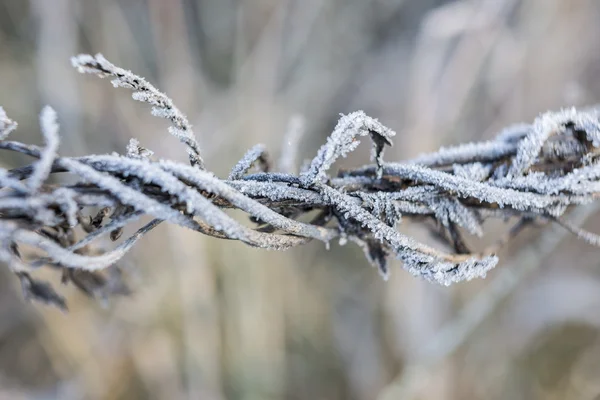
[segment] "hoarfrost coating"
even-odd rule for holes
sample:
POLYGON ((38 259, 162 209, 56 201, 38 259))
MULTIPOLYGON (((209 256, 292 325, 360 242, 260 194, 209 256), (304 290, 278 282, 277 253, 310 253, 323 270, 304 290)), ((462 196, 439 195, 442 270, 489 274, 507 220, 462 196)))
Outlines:
POLYGON ((384 162, 384 146, 391 146, 395 132, 359 110, 342 116, 313 159, 301 167, 296 164, 299 140, 308 122, 297 116, 291 119, 278 162, 271 161, 265 145, 252 146, 232 169, 227 179, 221 179, 206 169, 190 123, 169 97, 140 77, 107 61, 103 56, 79 55, 71 60, 78 71, 112 78, 113 85, 133 90, 133 99, 152 105, 151 114, 171 121, 168 131, 186 146, 191 166, 158 158, 137 139, 131 139, 124 155, 117 154, 59 157, 59 116, 48 106, 39 115, 44 144, 43 148, 7 139, 17 126, 0 107, 0 148, 34 157, 33 163, 9 170, 0 167, 0 258, 17 274, 27 297, 66 309, 65 301, 47 284, 33 277, 34 269, 47 265, 67 271, 77 270, 92 274, 107 268, 116 268, 116 264, 142 237, 164 221, 219 239, 238 240, 255 247, 283 250, 317 239, 327 245, 335 238, 357 244, 386 280, 390 274, 388 259, 396 257, 410 274, 444 285, 485 276, 499 261, 496 254, 500 246, 535 220, 553 221, 592 245, 600 246, 600 237, 573 225, 565 215, 570 208, 595 201, 600 192, 600 125, 597 112, 571 109, 541 114, 532 124, 516 124, 500 132, 493 140, 449 147, 402 162, 384 162), (468 236, 485 236, 484 221, 491 218, 517 220, 497 244, 478 250, 471 249, 468 236), (364 136, 370 136, 374 164, 336 172, 334 162, 355 150, 364 136), (399 231, 407 219, 421 223, 433 232, 438 244, 421 243, 399 231), (77 179, 70 185, 49 185, 49 176, 64 171, 77 179), (131 236, 120 239, 124 227, 145 216, 151 219, 131 236), (118 244, 104 252, 88 251, 101 237, 108 236, 118 244), (253 226, 247 226, 225 212, 233 208, 248 214, 253 226), (24 244, 40 250, 33 254, 21 252, 24 244), (101 210, 90 215, 90 206, 101 210))

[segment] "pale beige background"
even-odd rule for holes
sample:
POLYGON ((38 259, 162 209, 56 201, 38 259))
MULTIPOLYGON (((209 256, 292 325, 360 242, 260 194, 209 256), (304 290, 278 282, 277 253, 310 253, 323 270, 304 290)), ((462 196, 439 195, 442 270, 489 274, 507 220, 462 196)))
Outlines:
MULTIPOLYGON (((23 301, 15 277, 0 268, 0 399, 351 399, 400 398, 397 390, 407 389, 413 399, 593 399, 600 395, 600 251, 566 236, 540 251, 522 253, 541 230, 530 232, 503 252, 500 266, 485 279, 444 288, 413 279, 394 262, 392 278, 386 284, 367 263, 358 248, 333 244, 329 252, 318 242, 281 254, 206 238, 166 225, 151 232, 122 264, 130 273, 134 296, 113 301, 104 309, 67 286, 59 289, 67 295, 71 311, 68 315, 23 301), (461 310, 479 297, 491 298, 492 307, 480 311, 484 322, 473 332, 460 320, 461 310), (494 290, 506 291, 506 299, 496 299, 494 290), (534 272, 518 275, 524 267, 534 272)), ((110 61, 143 75, 169 94, 194 124, 208 167, 222 177, 249 146, 262 141, 277 156, 288 120, 298 113, 307 119, 307 131, 299 152, 310 159, 334 125, 338 114, 362 109, 398 132, 394 148, 386 154, 388 159, 400 159, 444 145, 489 137, 506 124, 532 120, 541 111, 596 103, 600 97, 600 2, 592 0, 118 0, 0 0, 0 103, 19 124, 18 139, 38 143, 37 114, 43 104, 53 105, 61 117, 63 155, 123 151, 130 137, 135 137, 161 157, 186 161, 181 146, 166 133, 166 122, 151 117, 147 107, 131 100, 126 90, 114 90, 108 82, 77 74, 69 65, 69 56, 81 52, 102 52, 110 61)), ((366 145, 341 164, 358 165, 367 161, 366 145)), ((24 161, 2 153, 3 167, 24 161)), ((407 232, 428 239, 417 227, 405 227, 407 232)), ((590 217, 587 228, 600 230, 598 220, 590 217)), ((489 227, 490 239, 504 228, 499 225, 489 227)), ((59 276, 46 274, 58 286, 59 276)))

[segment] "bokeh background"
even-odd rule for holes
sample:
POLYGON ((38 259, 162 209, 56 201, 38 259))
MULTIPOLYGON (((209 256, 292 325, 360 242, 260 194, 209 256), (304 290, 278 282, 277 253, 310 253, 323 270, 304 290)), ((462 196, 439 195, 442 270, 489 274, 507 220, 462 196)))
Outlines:
MULTIPOLYGON (((355 246, 312 244, 283 253, 255 250, 239 244, 201 237, 176 227, 162 225, 143 240, 122 262, 134 294, 102 305, 69 287, 59 287, 69 302, 70 314, 23 301, 17 280, 4 268, 0 268, 0 399, 509 399, 599 399, 600 391, 600 251, 548 226, 530 230, 502 252, 500 265, 485 279, 443 288, 412 278, 394 261, 391 280, 384 282, 355 246)), ((265 143, 276 158, 287 126, 297 116, 304 118, 306 131, 298 149, 302 159, 311 157, 335 124, 339 114, 362 109, 399 133, 394 147, 386 153, 387 159, 399 160, 446 145, 489 137, 508 124, 533 120, 541 111, 594 104, 600 99, 600 2, 589 0, 0 0, 0 104, 20 125, 16 134, 21 141, 40 142, 37 115, 42 105, 51 104, 60 114, 63 156, 122 151, 132 136, 161 157, 186 161, 181 145, 166 133, 166 123, 151 116, 147 106, 132 101, 128 92, 91 76, 78 75, 70 66, 69 57, 80 52, 102 52, 108 59, 147 78, 170 95, 194 125, 208 167, 222 177, 251 144, 265 143)), ((357 166, 367 162, 368 149, 366 145, 341 164, 357 166)), ((578 216, 590 230, 600 230, 600 222, 592 210, 578 216)), ((502 223, 488 227, 490 241, 507 229, 502 223)), ((419 227, 409 225, 402 230, 428 241, 419 227)), ((2 153, 0 163, 5 167, 20 161, 2 153)), ((57 273, 44 276, 60 286, 57 273)))

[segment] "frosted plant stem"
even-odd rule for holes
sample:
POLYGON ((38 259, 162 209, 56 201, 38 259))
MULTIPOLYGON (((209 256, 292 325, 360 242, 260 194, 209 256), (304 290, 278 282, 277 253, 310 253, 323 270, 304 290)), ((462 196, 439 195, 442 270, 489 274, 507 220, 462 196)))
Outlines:
POLYGON ((568 209, 597 201, 600 196, 600 121, 596 110, 579 111, 571 109, 543 113, 531 124, 518 124, 501 131, 493 140, 450 147, 403 162, 385 163, 382 156, 389 145, 396 132, 359 110, 340 117, 332 131, 311 161, 297 173, 296 159, 304 122, 293 118, 284 139, 278 170, 273 173, 265 145, 254 145, 231 170, 228 179, 219 178, 205 168, 190 122, 171 99, 143 78, 108 61, 101 54, 73 56, 72 64, 78 71, 111 78, 114 86, 133 90, 132 99, 152 105, 152 114, 171 122, 168 131, 185 145, 191 166, 168 160, 157 160, 153 151, 144 147, 139 139, 131 138, 125 154, 87 155, 80 157, 60 157, 57 152, 60 142, 58 117, 52 108, 45 106, 39 117, 44 146, 29 145, 6 139, 18 126, 0 107, 0 149, 32 157, 35 161, 9 171, 0 167, 0 256, 19 277, 26 297, 64 308, 64 302, 49 284, 34 279, 28 272, 45 264, 62 270, 64 279, 76 282, 76 275, 94 275, 96 270, 115 270, 115 265, 142 236, 164 221, 219 239, 236 240, 254 247, 282 251, 315 240, 327 243, 335 238, 357 244, 386 280, 391 274, 386 261, 395 256, 412 275, 445 285, 482 277, 498 263, 497 251, 507 240, 500 240, 495 247, 471 251, 466 235, 485 236, 484 220, 517 217, 523 221, 540 220, 554 222, 583 240, 600 247, 600 238, 562 217, 568 209), (335 164, 358 147, 361 137, 371 138, 373 165, 335 172, 335 164), (399 227, 406 219, 425 224, 440 246, 420 242, 401 233, 399 227), (97 251, 89 245, 107 232, 115 243, 113 250, 97 251), (153 220, 129 237, 120 238, 126 227, 142 216, 153 220), (66 173, 73 182, 67 185, 49 182, 51 174, 66 173), (20 254, 20 244, 31 245, 45 254, 20 254), (248 221, 239 220, 240 212, 248 221))

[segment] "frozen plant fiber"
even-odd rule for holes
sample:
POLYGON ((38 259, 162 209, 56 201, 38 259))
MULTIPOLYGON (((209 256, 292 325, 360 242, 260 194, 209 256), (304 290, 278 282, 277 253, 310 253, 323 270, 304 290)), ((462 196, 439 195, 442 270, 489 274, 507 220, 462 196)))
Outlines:
POLYGON ((598 247, 600 238, 570 223, 564 215, 573 207, 595 201, 600 191, 600 120, 596 111, 563 110, 541 114, 532 124, 513 125, 498 134, 493 140, 450 147, 403 162, 384 162, 383 152, 396 133, 360 110, 341 117, 326 141, 309 164, 297 175, 297 148, 306 123, 299 116, 291 120, 278 163, 271 164, 265 145, 257 145, 250 149, 232 169, 227 179, 220 179, 206 168, 190 123, 170 98, 133 72, 117 67, 98 54, 73 56, 72 64, 80 72, 111 78, 114 86, 133 90, 133 99, 152 105, 152 114, 170 121, 169 131, 185 145, 191 165, 155 159, 152 151, 143 147, 137 139, 131 139, 125 154, 60 157, 58 151, 60 140, 57 116, 53 109, 45 106, 40 115, 40 126, 45 146, 39 147, 8 139, 17 126, 0 107, 0 149, 33 157, 31 164, 9 170, 0 168, 0 259, 19 277, 25 297, 67 310, 66 302, 49 284, 32 277, 36 269, 46 266, 62 271, 63 283, 71 283, 95 299, 129 293, 119 271, 118 261, 146 234, 164 221, 220 239, 238 240, 255 247, 282 251, 314 239, 327 243, 337 238, 342 242, 356 243, 386 280, 389 276, 388 258, 396 257, 410 274, 444 285, 485 276, 498 262, 497 252, 501 244, 535 220, 556 222, 574 235, 598 247), (485 236, 484 221, 491 218, 516 221, 506 238, 486 249, 471 250, 467 236, 485 236), (372 139, 372 165, 334 172, 334 163, 356 149, 362 136, 372 139), (419 242, 397 230, 408 219, 419 222, 431 230, 438 242, 436 246, 419 242), (77 179, 67 186, 48 183, 50 175, 66 171, 77 179), (129 237, 123 237, 123 228, 145 216, 151 220, 129 237), (237 209, 249 215, 253 226, 246 226, 226 213, 226 209, 237 209), (101 252, 94 243, 107 234, 115 243, 114 248, 101 252))

